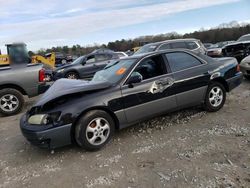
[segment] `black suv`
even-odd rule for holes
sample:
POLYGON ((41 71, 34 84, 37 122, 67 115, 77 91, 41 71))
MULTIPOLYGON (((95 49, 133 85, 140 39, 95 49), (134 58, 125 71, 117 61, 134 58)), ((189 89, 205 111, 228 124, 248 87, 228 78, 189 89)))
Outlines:
POLYGON ((250 34, 249 34, 241 36, 236 42, 227 45, 223 47, 222 52, 224 56, 231 57, 235 57, 238 61, 239 64, 246 56, 250 55, 250 34))
POLYGON ((206 54, 206 49, 200 40, 190 38, 192 39, 179 39, 169 40, 153 43, 152 43, 145 45, 138 50, 138 51, 134 53, 135 55, 145 53, 156 51, 160 51, 170 49, 188 49, 192 51, 197 54, 201 53, 202 54, 206 54))
POLYGON ((100 50, 96 50, 89 54, 85 56, 82 56, 77 59, 72 63, 58 68, 53 72, 53 79, 56 80, 61 78, 76 79, 83 79, 90 78, 98 71, 103 69, 111 60, 115 59, 119 59, 119 58, 118 54, 113 51, 106 49, 98 49, 100 50))

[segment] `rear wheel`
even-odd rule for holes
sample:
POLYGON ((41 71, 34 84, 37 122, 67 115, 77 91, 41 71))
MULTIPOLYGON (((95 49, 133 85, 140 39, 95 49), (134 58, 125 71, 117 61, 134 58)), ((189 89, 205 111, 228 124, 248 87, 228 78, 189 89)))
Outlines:
POLYGON ((9 115, 14 115, 18 113, 22 110, 24 104, 24 100, 23 96, 19 91, 15 89, 8 88, 0 91, 0 113, 2 113, 4 115, 11 116, 9 115))
POLYGON ((208 86, 205 102, 205 109, 210 112, 215 112, 221 109, 224 105, 226 98, 226 91, 223 85, 217 82, 214 82, 208 86))
POLYGON ((83 148, 90 151, 101 149, 105 144, 109 142, 113 135, 114 134, 115 126, 114 122, 111 116, 105 112, 100 110, 94 110, 87 113, 81 117, 76 126, 75 131, 75 139, 78 145, 83 148))
POLYGON ((79 75, 75 72, 70 72, 66 74, 65 78, 70 79, 79 79, 79 75))

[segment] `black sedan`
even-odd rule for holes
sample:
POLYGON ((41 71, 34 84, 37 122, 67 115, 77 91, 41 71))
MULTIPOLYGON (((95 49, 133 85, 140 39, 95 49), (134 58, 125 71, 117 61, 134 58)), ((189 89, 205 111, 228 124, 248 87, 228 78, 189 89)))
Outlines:
POLYGON ((88 81, 61 79, 55 82, 47 92, 42 97, 22 118, 20 122, 20 126, 23 134, 30 142, 38 146, 52 149, 74 143, 88 150, 94 150, 102 148, 112 137, 115 131, 152 117, 172 111, 192 106, 203 105, 207 111, 214 112, 222 108, 226 99, 226 93, 239 85, 242 81, 242 74, 239 70, 239 66, 235 58, 223 58, 218 61, 204 55, 198 55, 186 50, 167 50, 169 51, 154 52, 137 56, 133 56, 118 60, 106 66, 104 70, 97 72, 92 80, 88 81))

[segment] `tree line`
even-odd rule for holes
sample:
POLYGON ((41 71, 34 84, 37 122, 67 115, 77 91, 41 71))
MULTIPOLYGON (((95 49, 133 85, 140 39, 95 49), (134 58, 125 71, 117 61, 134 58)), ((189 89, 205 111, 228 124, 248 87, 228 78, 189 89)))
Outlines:
MULTIPOLYGON (((108 44, 104 44, 100 45, 96 44, 87 46, 82 46, 78 44, 71 47, 67 46, 57 47, 53 47, 50 49, 42 49, 38 51, 38 54, 43 55, 50 52, 60 52, 66 54, 76 55, 78 56, 82 55, 87 54, 98 48, 107 48, 116 51, 127 51, 132 49, 132 48, 140 46, 145 43, 157 42, 165 40, 175 39, 182 38, 193 38, 200 39, 204 43, 214 43, 223 41, 236 40, 241 36, 245 34, 250 34, 250 24, 241 25, 236 22, 231 22, 228 24, 222 24, 215 28, 209 29, 210 30, 201 29, 197 31, 191 33, 187 33, 183 35, 176 33, 178 32, 165 33, 167 34, 151 35, 138 37, 134 39, 127 39, 117 40, 113 42, 109 42, 108 44)), ((34 54, 32 51, 30 54, 34 54)))

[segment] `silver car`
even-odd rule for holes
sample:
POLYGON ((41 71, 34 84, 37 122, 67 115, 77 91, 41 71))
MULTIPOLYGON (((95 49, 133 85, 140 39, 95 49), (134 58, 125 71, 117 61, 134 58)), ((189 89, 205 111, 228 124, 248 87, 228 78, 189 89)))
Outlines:
POLYGON ((145 45, 142 47, 136 52, 133 54, 136 55, 150 52, 157 51, 161 51, 169 49, 188 49, 197 54, 206 54, 207 50, 206 49, 200 40, 190 38, 192 39, 181 39, 169 40, 153 43, 152 43, 145 45))
POLYGON ((246 57, 241 61, 240 66, 240 70, 241 70, 243 74, 246 79, 250 80, 250 55, 246 57))

